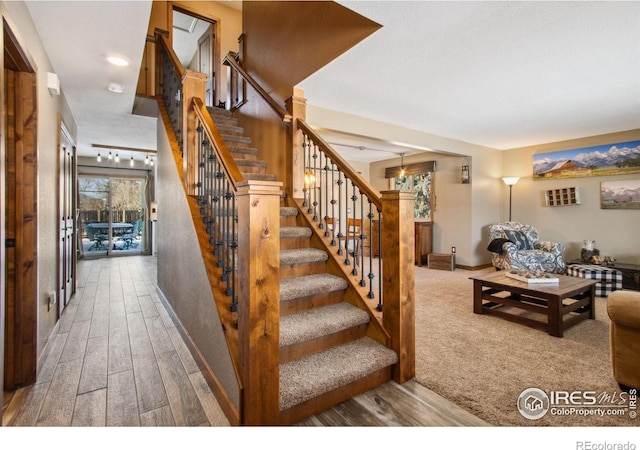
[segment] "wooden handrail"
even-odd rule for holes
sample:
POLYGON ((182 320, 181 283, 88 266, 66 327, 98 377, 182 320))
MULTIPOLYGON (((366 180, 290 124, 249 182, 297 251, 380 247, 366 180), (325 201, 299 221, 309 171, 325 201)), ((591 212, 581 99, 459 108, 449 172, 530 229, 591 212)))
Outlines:
POLYGON ((216 155, 221 162, 221 165, 230 183, 233 188, 234 192, 238 191, 237 184, 245 180, 223 139, 215 126, 207 109, 202 100, 198 98, 193 98, 193 109, 197 116, 203 126, 204 131, 207 135, 212 143, 216 155))
POLYGON ((297 119, 298 128, 311 137, 313 141, 329 158, 351 181, 359 189, 361 193, 365 195, 378 210, 382 210, 382 205, 381 194, 374 188, 357 172, 314 130, 302 119, 297 119))
POLYGON ((259 85, 257 81, 242 68, 235 59, 236 54, 233 52, 229 52, 223 61, 223 64, 231 67, 239 73, 242 78, 252 86, 278 115, 283 122, 288 123, 292 123, 292 116, 281 106, 259 85))
POLYGON ((160 43, 165 50, 170 59, 172 63, 176 69, 181 80, 183 79, 186 72, 186 70, 182 65, 169 42, 167 37, 165 34, 158 32, 155 33, 156 39, 156 44, 160 43))

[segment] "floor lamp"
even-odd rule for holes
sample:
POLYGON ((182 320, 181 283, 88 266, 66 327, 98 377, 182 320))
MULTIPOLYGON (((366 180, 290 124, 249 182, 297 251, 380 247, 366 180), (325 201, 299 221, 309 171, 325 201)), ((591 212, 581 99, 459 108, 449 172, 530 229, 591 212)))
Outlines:
POLYGON ((512 201, 512 187, 518 182, 519 178, 520 177, 503 177, 502 179, 504 183, 508 186, 509 186, 509 221, 511 221, 512 201))

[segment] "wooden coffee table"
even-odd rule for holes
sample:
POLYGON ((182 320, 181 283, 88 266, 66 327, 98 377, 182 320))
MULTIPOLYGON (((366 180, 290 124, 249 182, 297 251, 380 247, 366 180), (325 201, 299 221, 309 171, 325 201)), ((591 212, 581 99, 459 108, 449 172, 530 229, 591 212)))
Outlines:
POLYGON ((596 280, 558 275, 559 283, 549 284, 531 284, 506 277, 503 271, 498 271, 490 274, 469 278, 474 281, 474 313, 479 314, 487 313, 529 326, 546 330, 551 336, 562 337, 564 330, 584 320, 595 318, 595 308, 594 304, 596 280), (541 320, 522 315, 523 310, 543 315, 546 319, 541 320))

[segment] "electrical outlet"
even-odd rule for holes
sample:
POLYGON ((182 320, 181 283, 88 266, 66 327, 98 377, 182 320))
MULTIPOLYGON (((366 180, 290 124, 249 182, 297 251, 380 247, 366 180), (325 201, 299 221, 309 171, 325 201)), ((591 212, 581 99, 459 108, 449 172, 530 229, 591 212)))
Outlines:
POLYGON ((456 248, 457 247, 453 246, 451 248, 451 253, 454 254, 456 253, 456 248))

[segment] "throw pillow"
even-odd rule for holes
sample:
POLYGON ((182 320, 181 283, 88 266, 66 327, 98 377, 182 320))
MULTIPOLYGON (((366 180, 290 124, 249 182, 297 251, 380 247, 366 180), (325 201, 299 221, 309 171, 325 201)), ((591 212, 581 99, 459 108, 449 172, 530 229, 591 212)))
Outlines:
POLYGON ((527 237, 526 234, 520 231, 512 230, 503 230, 506 239, 510 240, 516 244, 518 250, 533 250, 533 246, 527 237))

